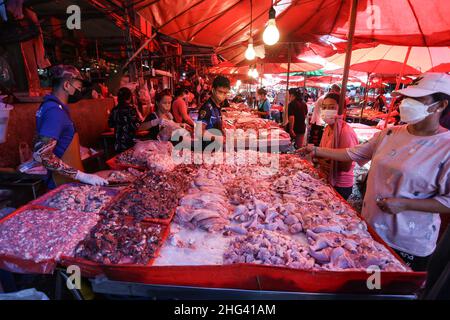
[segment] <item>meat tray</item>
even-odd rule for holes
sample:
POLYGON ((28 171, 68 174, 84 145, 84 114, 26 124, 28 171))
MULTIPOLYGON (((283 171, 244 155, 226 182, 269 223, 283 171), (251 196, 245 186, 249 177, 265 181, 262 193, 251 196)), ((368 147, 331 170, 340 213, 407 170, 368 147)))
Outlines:
MULTIPOLYGON (((68 183, 60 186, 38 198, 30 202, 29 204, 32 205, 40 206, 44 207, 51 208, 47 203, 58 194, 64 190, 70 187, 83 186, 83 184, 77 183, 68 183)), ((110 202, 114 202, 117 197, 124 191, 124 187, 100 187, 100 189, 105 191, 107 195, 111 196, 110 202)), ((103 208, 109 205, 107 202, 103 207, 103 208)))
MULTIPOLYGON (((51 258, 39 259, 37 262, 33 257, 19 256, 14 254, 10 254, 0 253, 0 269, 9 270, 7 271, 18 273, 52 274, 57 264, 58 257, 56 256, 51 258)), ((57 212, 58 210, 51 208, 41 206, 33 205, 25 205, 6 217, 0 220, 0 225, 17 216, 21 214, 26 211, 39 210, 50 212, 57 212)), ((91 213, 84 213, 85 215, 91 213)))
MULTIPOLYGON (((52 273, 56 265, 56 261, 50 260, 41 261, 37 263, 33 261, 26 260, 21 258, 3 254, 0 254, 0 269, 9 270, 7 271, 18 273, 27 273, 48 274, 52 273)), ((40 209, 49 209, 40 206, 30 205, 25 205, 7 216, 0 220, 0 224, 1 224, 15 216, 27 210, 40 209)))
MULTIPOLYGON (((145 217, 142 220, 143 222, 159 224, 164 225, 169 225, 173 219, 174 216, 176 212, 176 208, 174 208, 170 213, 168 218, 164 219, 153 218, 145 217)), ((108 209, 116 204, 121 200, 127 195, 127 191, 131 190, 131 187, 127 187, 123 189, 121 193, 114 198, 114 201, 110 201, 112 202, 107 206, 106 206, 104 210, 108 212, 108 209)), ((135 217, 126 215, 125 217, 129 219, 135 219, 133 218, 135 217)))
MULTIPOLYGON (((107 277, 112 280, 152 284, 236 289, 253 290, 263 290, 324 293, 355 293, 378 294, 412 294, 420 288, 426 279, 426 272, 381 272, 381 290, 368 290, 367 281, 371 275, 364 271, 308 271, 282 267, 252 264, 232 264, 233 265, 173 266, 106 266, 102 270, 107 277)), ((398 260, 403 261, 369 226, 368 231, 374 239, 384 245, 398 260)))
MULTIPOLYGON (((80 267, 83 276, 88 277, 94 277, 103 274, 105 274, 104 270, 114 266, 120 266, 113 264, 103 264, 99 263, 86 259, 77 257, 69 256, 62 256, 59 261, 59 265, 67 267, 71 265, 76 265, 80 267)), ((170 230, 168 226, 164 225, 160 225, 162 229, 161 236, 161 242, 158 248, 155 250, 154 257, 152 257, 144 267, 148 267, 152 266, 155 260, 158 256, 161 248, 164 244, 169 234, 170 230)), ((143 265, 129 264, 120 264, 121 267, 131 268, 143 265)), ((145 222, 140 222, 144 225, 148 226, 157 224, 145 222)))

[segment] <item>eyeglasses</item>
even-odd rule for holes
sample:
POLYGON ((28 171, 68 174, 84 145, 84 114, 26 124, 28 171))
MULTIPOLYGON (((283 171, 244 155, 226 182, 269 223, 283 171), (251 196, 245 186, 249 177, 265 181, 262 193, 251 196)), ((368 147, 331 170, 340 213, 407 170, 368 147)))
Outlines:
POLYGON ((77 90, 81 91, 82 89, 82 87, 77 87, 73 85, 73 84, 69 82, 70 87, 71 86, 76 90, 77 90))

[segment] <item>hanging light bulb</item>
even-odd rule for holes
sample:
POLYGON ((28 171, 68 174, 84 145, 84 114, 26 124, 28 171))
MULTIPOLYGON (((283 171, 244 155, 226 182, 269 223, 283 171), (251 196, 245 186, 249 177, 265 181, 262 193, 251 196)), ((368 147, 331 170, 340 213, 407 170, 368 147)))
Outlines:
POLYGON ((256 54, 253 45, 253 41, 251 37, 249 40, 248 47, 245 52, 245 58, 248 60, 254 60, 256 56, 256 54))
POLYGON ((253 78, 257 79, 259 76, 259 74, 256 68, 254 69, 253 70, 252 74, 253 78))
POLYGON ((251 77, 253 76, 253 71, 252 67, 249 67, 248 76, 251 77))
POLYGON ((272 6, 269 11, 269 19, 266 27, 263 34, 263 40, 265 44, 269 45, 273 45, 278 42, 280 36, 279 31, 276 25, 275 18, 276 14, 275 10, 272 6))

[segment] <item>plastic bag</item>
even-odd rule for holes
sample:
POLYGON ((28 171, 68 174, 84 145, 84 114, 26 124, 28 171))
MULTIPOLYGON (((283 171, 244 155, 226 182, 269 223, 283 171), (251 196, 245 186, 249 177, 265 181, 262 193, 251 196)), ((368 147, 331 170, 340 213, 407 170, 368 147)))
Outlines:
POLYGON ((36 290, 35 288, 30 288, 32 289, 27 289, 20 291, 11 293, 1 294, 0 295, 0 300, 49 300, 48 296, 44 293, 36 290))

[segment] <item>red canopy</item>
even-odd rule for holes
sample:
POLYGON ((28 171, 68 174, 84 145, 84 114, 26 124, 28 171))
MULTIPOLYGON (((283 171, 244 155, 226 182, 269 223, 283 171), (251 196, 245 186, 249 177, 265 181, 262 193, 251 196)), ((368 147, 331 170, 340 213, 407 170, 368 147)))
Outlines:
POLYGON ((408 74, 413 75, 420 74, 420 71, 407 65, 403 67, 403 63, 395 61, 386 60, 380 59, 381 60, 368 61, 351 65, 350 69, 357 71, 365 72, 373 74, 400 74, 403 68, 403 74, 408 74))
POLYGON ((428 70, 428 72, 450 72, 450 63, 445 63, 438 65, 428 70))
MULTIPOLYGON (((250 28, 250 0, 196 0, 186 1, 160 0, 144 0, 137 5, 140 14, 163 33, 184 41, 203 45, 207 45, 222 49, 248 41, 250 28)), ((373 42, 410 46, 450 46, 450 6, 448 0, 359 0, 358 2, 354 44, 373 42)), ((350 9, 352 0, 300 0, 291 2, 287 9, 279 14, 276 20, 280 33, 280 42, 304 42, 313 35, 331 35, 345 39, 348 33, 350 9)), ((262 39, 262 32, 267 21, 269 8, 272 4, 271 0, 254 0, 253 5, 253 31, 255 43, 262 39)), ((281 0, 275 0, 275 8, 280 9, 281 0)))

